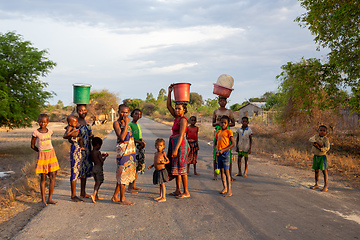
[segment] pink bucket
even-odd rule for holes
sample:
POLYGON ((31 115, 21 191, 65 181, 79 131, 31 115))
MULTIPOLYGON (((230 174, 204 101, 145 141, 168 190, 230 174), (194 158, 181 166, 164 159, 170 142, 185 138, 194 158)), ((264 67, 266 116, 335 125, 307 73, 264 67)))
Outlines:
POLYGON ((234 89, 219 85, 215 83, 214 84, 213 94, 214 94, 227 98, 229 97, 231 93, 234 89))
POLYGON ((176 102, 189 102, 190 100, 190 83, 175 83, 174 85, 173 83, 174 97, 176 102))

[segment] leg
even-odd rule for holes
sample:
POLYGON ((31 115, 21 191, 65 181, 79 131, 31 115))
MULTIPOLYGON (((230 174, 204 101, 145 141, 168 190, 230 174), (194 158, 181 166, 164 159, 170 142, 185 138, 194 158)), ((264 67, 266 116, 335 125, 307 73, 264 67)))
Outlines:
POLYGON ((44 206, 47 206, 47 204, 45 200, 45 187, 46 179, 46 175, 45 173, 41 173, 40 184, 40 188, 42 200, 44 206))
POLYGON ((83 139, 82 137, 78 137, 78 141, 79 143, 80 149, 86 151, 86 147, 85 149, 83 139))
POLYGON ((95 203, 96 203, 96 199, 98 191, 101 185, 101 182, 97 181, 96 180, 94 187, 94 192, 91 196, 92 202, 95 203))
POLYGON ((238 173, 233 176, 242 176, 241 165, 242 155, 238 155, 238 173))
POLYGON ((120 189, 120 185, 121 184, 117 183, 115 188, 113 196, 111 200, 113 202, 120 202, 120 199, 118 195, 119 195, 120 189))
POLYGON ((217 181, 218 180, 217 173, 216 175, 215 170, 217 166, 216 167, 216 162, 214 159, 213 163, 214 169, 214 176, 213 180, 217 181))
POLYGON ((201 174, 197 173, 196 168, 196 163, 194 163, 194 175, 198 175, 199 176, 201 174))
POLYGON ((187 173, 189 176, 190 165, 191 164, 187 164, 187 173))
POLYGON ((231 178, 230 171, 229 169, 225 169, 224 172, 225 172, 227 187, 227 193, 226 193, 222 196, 227 197, 228 197, 232 196, 231 185, 231 180, 232 182, 231 178))
POLYGON ((162 198, 162 193, 163 195, 162 190, 161 184, 159 185, 160 191, 160 195, 157 197, 153 199, 156 201, 157 201, 162 198))
POLYGON ((310 187, 310 189, 318 189, 319 187, 319 169, 315 169, 315 185, 310 187))
POLYGON ((223 190, 218 193, 223 194, 227 192, 228 191, 227 187, 226 178, 224 170, 224 168, 221 168, 221 178, 223 186, 223 190))
POLYGON ((229 172, 231 180, 231 181, 235 181, 236 179, 232 177, 232 162, 231 160, 229 168, 229 172))
POLYGON ((52 200, 53 190, 54 192, 55 180, 55 172, 50 172, 49 175, 50 182, 49 189, 49 196, 47 202, 47 204, 58 204, 58 203, 52 200))
POLYGON ((120 184, 120 204, 123 205, 133 205, 136 204, 125 199, 125 188, 126 188, 125 184, 120 184))
POLYGON ((245 159, 245 169, 243 177, 246 178, 247 177, 248 165, 248 157, 243 158, 245 159))
POLYGON ((166 192, 165 183, 161 183, 163 184, 160 184, 160 193, 161 197, 156 201, 160 202, 165 202, 166 200, 166 192))
POLYGON ((138 176, 138 172, 136 172, 135 179, 133 183, 133 190, 135 190, 142 191, 143 189, 136 187, 136 183, 138 176))
POLYGON ((82 200, 76 196, 76 180, 74 180, 70 182, 71 188, 71 200, 75 202, 83 202, 83 200, 82 200))
POLYGON ((324 192, 328 191, 328 173, 326 168, 324 171, 323 169, 324 181, 324 188, 320 191, 324 192))
POLYGON ((187 175, 182 175, 181 177, 183 185, 183 190, 184 188, 183 195, 184 195, 188 197, 189 195, 190 197, 190 194, 188 190, 188 179, 187 175))
POLYGON ((80 197, 85 198, 90 198, 90 195, 86 194, 86 184, 87 178, 85 177, 83 177, 79 180, 81 180, 81 188, 80 197))

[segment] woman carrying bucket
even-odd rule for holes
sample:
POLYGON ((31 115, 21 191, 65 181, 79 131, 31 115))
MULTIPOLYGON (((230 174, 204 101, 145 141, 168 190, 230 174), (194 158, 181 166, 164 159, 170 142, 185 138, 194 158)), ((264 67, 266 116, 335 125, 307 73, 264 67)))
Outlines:
POLYGON ((188 188, 187 165, 188 159, 187 159, 190 148, 185 136, 188 123, 188 121, 184 115, 187 113, 186 102, 176 102, 174 109, 171 105, 171 93, 173 89, 174 84, 171 84, 168 89, 167 107, 169 111, 174 118, 174 123, 172 129, 172 134, 169 140, 168 156, 170 163, 166 165, 169 173, 169 178, 170 180, 174 178, 176 179, 176 190, 169 195, 175 196, 180 199, 185 198, 189 198, 190 194, 188 188), (182 181, 184 190, 182 193, 180 187, 182 181))

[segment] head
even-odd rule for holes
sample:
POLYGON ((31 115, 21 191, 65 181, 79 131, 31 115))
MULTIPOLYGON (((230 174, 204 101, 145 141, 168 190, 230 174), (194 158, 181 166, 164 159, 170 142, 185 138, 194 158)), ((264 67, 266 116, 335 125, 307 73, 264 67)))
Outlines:
POLYGON ((129 106, 125 104, 120 104, 118 108, 118 112, 120 120, 121 118, 122 120, 125 115, 127 117, 129 114, 129 106))
POLYGON ((189 122, 191 125, 195 125, 197 121, 196 116, 192 116, 189 118, 189 122))
POLYGON ((42 128, 46 128, 47 124, 48 126, 49 120, 49 116, 46 114, 40 114, 38 117, 38 123, 41 129, 42 128))
POLYGON ((187 104, 182 102, 176 102, 175 107, 175 112, 176 116, 182 116, 186 114, 187 112, 187 104))
POLYGON ((249 122, 248 117, 244 116, 246 117, 242 117, 242 125, 245 129, 247 127, 249 122))
POLYGON ((78 104, 76 110, 79 116, 79 118, 85 119, 85 118, 87 114, 87 109, 86 104, 78 104))
POLYGON ((327 127, 325 125, 321 125, 320 127, 319 125, 318 132, 320 137, 323 137, 327 135, 327 127))
POLYGON ((139 120, 141 118, 142 114, 141 110, 137 108, 133 110, 130 115, 133 119, 134 122, 135 120, 135 122, 139 120))
POLYGON ((156 139, 155 144, 155 148, 158 150, 156 151, 162 152, 165 147, 165 140, 161 138, 157 138, 159 139, 156 139))
POLYGON ((69 115, 67 118, 68 125, 73 126, 71 127, 76 127, 78 123, 78 119, 73 115, 69 115))
POLYGON ((220 120, 220 126, 222 129, 223 130, 227 129, 227 128, 229 124, 230 119, 227 115, 223 115, 220 120))
POLYGON ((225 107, 227 103, 227 98, 220 96, 219 95, 218 103, 220 107, 225 107))
POLYGON ((103 142, 102 139, 98 137, 94 137, 92 140, 92 144, 93 148, 95 148, 100 149, 102 145, 103 142))

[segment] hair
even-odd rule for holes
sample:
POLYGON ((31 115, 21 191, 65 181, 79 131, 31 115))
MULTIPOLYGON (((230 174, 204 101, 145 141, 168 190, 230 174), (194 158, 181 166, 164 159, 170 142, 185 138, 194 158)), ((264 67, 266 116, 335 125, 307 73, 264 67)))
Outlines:
POLYGON ((77 117, 73 115, 69 115, 67 118, 67 122, 69 123, 71 119, 75 119, 73 118, 77 119, 77 117))
POLYGON ((38 121, 39 123, 40 119, 45 118, 47 118, 48 122, 49 120, 49 116, 47 114, 43 113, 38 116, 38 121))
POLYGON ((189 119, 189 120, 194 119, 196 122, 197 120, 196 116, 191 116, 189 119))
POLYGON ((157 138, 155 142, 155 146, 156 145, 159 143, 164 143, 165 146, 165 140, 162 138, 157 138))
POLYGON ((229 124, 230 120, 229 116, 225 115, 223 115, 220 120, 226 119, 229 124))
POLYGON ((327 131, 327 127, 324 125, 320 125, 318 129, 320 129, 322 127, 326 129, 327 131))
POLYGON ((247 118, 249 117, 246 116, 242 117, 242 120, 244 120, 244 119, 248 121, 250 120, 247 118))
POLYGON ((125 108, 124 107, 128 108, 130 107, 126 104, 121 104, 118 106, 118 110, 119 112, 121 108, 125 108))
POLYGON ((175 105, 182 105, 182 106, 184 110, 184 114, 186 114, 188 112, 187 107, 187 102, 175 102, 175 105))
POLYGON ((133 109, 130 115, 132 118, 133 116, 133 114, 137 111, 139 111, 141 114, 142 112, 139 108, 135 108, 134 111, 133 109))
POLYGON ((218 100, 222 99, 227 100, 227 98, 222 96, 220 96, 219 95, 218 100))
POLYGON ((84 106, 86 109, 87 105, 85 104, 77 104, 76 108, 76 112, 78 112, 79 107, 84 106))
POLYGON ((92 140, 92 146, 94 147, 98 145, 102 145, 103 142, 101 138, 97 137, 94 137, 92 140))

